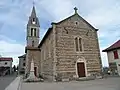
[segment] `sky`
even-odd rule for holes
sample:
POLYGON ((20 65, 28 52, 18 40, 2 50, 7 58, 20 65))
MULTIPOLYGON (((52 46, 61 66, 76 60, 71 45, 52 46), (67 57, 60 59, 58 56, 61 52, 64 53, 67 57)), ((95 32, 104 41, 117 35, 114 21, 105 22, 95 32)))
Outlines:
MULTIPOLYGON (((47 30, 51 25, 51 22, 57 22, 66 18, 74 14, 74 9, 72 8, 76 7, 78 8, 78 12, 80 16, 81 16, 86 20, 93 26, 98 29, 99 29, 98 33, 100 49, 102 62, 103 66, 108 66, 107 54, 101 51, 104 49, 108 47, 120 39, 120 13, 120 0, 34 0, 37 15, 39 19, 40 25, 40 38, 41 40, 47 30)), ((25 53, 26 37, 26 27, 28 20, 29 16, 30 16, 33 5, 33 0, 0 0, 0 55, 8 57, 13 57, 14 61, 13 62, 16 66, 19 62, 17 57, 25 53)))

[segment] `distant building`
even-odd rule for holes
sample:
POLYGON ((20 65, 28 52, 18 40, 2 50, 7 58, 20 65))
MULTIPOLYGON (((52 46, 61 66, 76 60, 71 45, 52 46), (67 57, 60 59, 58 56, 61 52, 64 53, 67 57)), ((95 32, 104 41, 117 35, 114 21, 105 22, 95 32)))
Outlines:
POLYGON ((25 61, 26 63, 25 57, 26 59, 26 54, 23 55, 18 57, 19 59, 19 60, 18 73, 21 74, 25 74, 25 63, 26 65, 25 61))
POLYGON ((107 52, 108 60, 110 69, 113 75, 114 74, 118 73, 119 76, 120 74, 120 40, 119 40, 112 45, 104 50, 103 51, 103 52, 107 52))
POLYGON ((12 65, 13 59, 10 57, 0 57, 0 75, 11 74, 12 72, 12 65))

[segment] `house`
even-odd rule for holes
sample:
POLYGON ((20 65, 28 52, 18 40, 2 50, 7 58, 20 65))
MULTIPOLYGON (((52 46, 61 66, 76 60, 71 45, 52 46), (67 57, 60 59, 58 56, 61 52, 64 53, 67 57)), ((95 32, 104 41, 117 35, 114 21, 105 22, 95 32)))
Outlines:
POLYGON ((51 26, 46 33, 40 43, 39 42, 40 38, 39 34, 40 30, 40 24, 37 16, 36 13, 35 7, 33 6, 31 14, 28 21, 27 28, 26 44, 25 51, 26 55, 25 62, 26 60, 25 67, 25 75, 29 74, 30 70, 30 64, 33 59, 34 63, 34 73, 37 77, 40 75, 41 75, 45 78, 54 81, 56 81, 58 78, 62 80, 66 79, 71 80, 75 78, 77 78, 86 77, 94 74, 98 74, 98 76, 101 72, 101 66, 102 68, 98 39, 97 33, 98 29, 95 28, 79 15, 77 11, 77 8, 74 8, 75 11, 74 14, 63 20, 55 23, 54 21, 51 25, 51 26))
POLYGON ((0 75, 2 75, 11 74, 12 72, 12 65, 13 59, 10 57, 0 57, 0 75))
POLYGON ((26 61, 25 57, 26 59, 26 54, 23 55, 18 57, 19 59, 18 72, 20 74, 25 74, 25 67, 26 61))
POLYGON ((104 50, 103 51, 103 52, 107 52, 107 55, 110 69, 113 75, 114 74, 118 73, 119 76, 120 74, 120 40, 119 40, 113 44, 109 47, 104 50))

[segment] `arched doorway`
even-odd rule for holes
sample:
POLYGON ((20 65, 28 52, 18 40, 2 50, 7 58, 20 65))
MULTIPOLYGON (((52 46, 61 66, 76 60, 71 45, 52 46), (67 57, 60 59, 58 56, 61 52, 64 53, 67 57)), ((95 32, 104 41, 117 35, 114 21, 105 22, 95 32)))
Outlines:
POLYGON ((78 62, 77 65, 77 69, 78 77, 85 77, 86 76, 85 73, 85 66, 84 62, 78 62))
POLYGON ((76 62, 76 73, 77 77, 80 77, 78 78, 82 77, 86 77, 87 75, 86 62, 87 61, 83 58, 79 58, 76 62))

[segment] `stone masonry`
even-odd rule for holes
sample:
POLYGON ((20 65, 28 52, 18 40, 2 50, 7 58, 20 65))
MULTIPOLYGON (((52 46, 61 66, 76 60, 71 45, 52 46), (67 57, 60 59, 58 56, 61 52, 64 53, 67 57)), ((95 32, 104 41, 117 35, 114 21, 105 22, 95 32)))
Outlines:
POLYGON ((73 79, 75 76, 76 78, 78 77, 76 68, 77 61, 83 61, 85 64, 85 68, 86 76, 92 75, 94 73, 98 73, 98 75, 101 71, 101 61, 99 48, 97 32, 98 30, 93 27, 86 21, 76 13, 75 14, 68 18, 60 22, 56 23, 52 23, 52 28, 48 30, 43 40, 40 44, 39 46, 41 50, 41 69, 43 70, 39 71, 46 77, 49 77, 54 80, 56 76, 61 77, 63 80, 64 78, 73 79), (76 51, 75 42, 75 38, 81 38, 82 40, 82 48, 83 50, 79 52, 80 51, 76 51))
MULTIPOLYGON (((30 68, 31 57, 32 58, 33 58, 35 65, 37 68, 37 77, 39 74, 41 75, 46 79, 53 80, 51 81, 56 81, 58 78, 62 80, 65 79, 71 80, 75 78, 86 77, 96 73, 96 74, 100 74, 101 70, 101 60, 99 46, 97 33, 98 29, 96 29, 92 26, 77 13, 77 9, 75 7, 75 13, 71 16, 57 23, 52 23, 52 25, 48 30, 38 46, 39 47, 29 47, 29 45, 28 45, 26 53, 26 72, 29 72, 30 68), (80 67, 83 65, 83 66, 81 69, 80 67)), ((37 39, 39 38, 37 37, 36 37, 37 39)))

